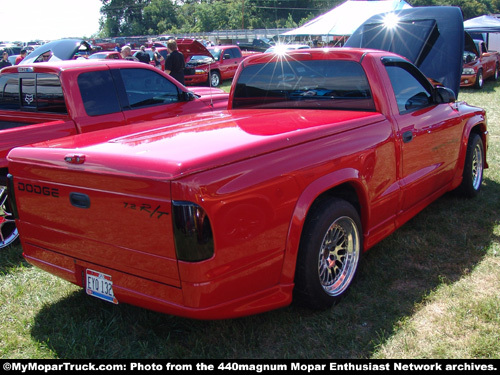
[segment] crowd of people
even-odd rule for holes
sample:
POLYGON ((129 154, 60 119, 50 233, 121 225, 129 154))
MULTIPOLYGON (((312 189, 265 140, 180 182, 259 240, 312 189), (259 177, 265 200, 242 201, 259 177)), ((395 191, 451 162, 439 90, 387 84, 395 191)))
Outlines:
POLYGON ((134 55, 130 46, 126 45, 122 47, 117 46, 116 50, 120 52, 123 59, 142 62, 148 64, 153 61, 154 66, 160 69, 162 68, 162 61, 165 60, 165 72, 184 85, 184 76, 185 60, 183 54, 178 50, 177 43, 174 39, 170 39, 167 43, 168 54, 166 59, 163 58, 153 45, 151 48, 152 56, 147 53, 144 45, 141 45, 139 51, 134 55))
MULTIPOLYGON (((152 54, 150 55, 143 44, 138 52, 134 54, 130 46, 128 45, 121 47, 117 45, 115 50, 119 52, 123 59, 137 61, 149 64, 152 60, 155 67, 162 69, 162 62, 164 61, 165 69, 164 67, 165 72, 183 84, 184 84, 184 74, 185 62, 183 54, 178 49, 176 39, 170 39, 167 43, 168 56, 165 58, 157 51, 155 47, 151 47, 152 54)), ((9 55, 7 51, 3 51, 0 63, 0 69, 13 65, 18 65, 27 55, 27 49, 22 49, 16 58, 14 64, 9 60, 9 55)), ((52 55, 47 55, 46 59, 43 53, 41 57, 40 61, 48 61, 52 55)))
MULTIPOLYGON (((9 55, 7 51, 2 52, 2 58, 0 61, 0 69, 7 66, 11 66, 12 64, 8 59, 9 55)), ((27 55, 27 51, 26 49, 22 49, 19 54, 16 58, 14 64, 14 65, 18 65, 26 56, 27 55)))

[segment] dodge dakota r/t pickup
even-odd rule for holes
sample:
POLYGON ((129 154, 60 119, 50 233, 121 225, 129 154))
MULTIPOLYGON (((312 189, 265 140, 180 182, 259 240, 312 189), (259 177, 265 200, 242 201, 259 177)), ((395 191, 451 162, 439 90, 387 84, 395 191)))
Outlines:
MULTIPOLYGON (((7 154, 13 147, 56 138, 139 122, 217 109, 227 109, 228 94, 219 89, 204 87, 194 87, 189 90, 163 72, 143 64, 127 61, 79 60, 27 64, 5 68, 0 73, 0 202, 2 209, 0 216, 0 249, 4 248, 15 241, 18 235, 14 222, 5 213, 10 210, 2 208, 6 201, 5 178, 7 174, 7 154)), ((60 45, 56 43, 52 43, 52 49, 60 45)))
MULTIPOLYGON (((396 230, 441 195, 455 188, 469 198, 479 194, 487 152, 487 123, 485 111, 456 100, 453 90, 431 84, 418 68, 400 55, 387 51, 359 48, 294 50, 282 55, 262 54, 244 59, 234 79, 227 111, 194 114, 95 132, 13 149, 9 154, 9 188, 24 254, 28 262, 84 288, 88 294, 113 303, 128 303, 161 312, 198 319, 222 319, 254 314, 289 305, 293 298, 314 309, 326 309, 343 297, 352 283, 363 252, 396 230)), ((456 71, 457 85, 460 79, 460 70, 456 71)))
POLYGON ((481 40, 474 40, 473 43, 469 43, 470 47, 464 51, 464 62, 461 80, 461 87, 474 87, 478 89, 482 88, 486 79, 498 80, 500 72, 500 53, 496 51, 488 51, 485 42, 481 40))
POLYGON ((246 57, 237 45, 225 45, 206 48, 204 45, 194 39, 177 39, 177 44, 185 59, 186 67, 184 71, 185 75, 185 85, 200 85, 208 83, 212 87, 217 87, 225 80, 233 78, 240 63, 246 57))

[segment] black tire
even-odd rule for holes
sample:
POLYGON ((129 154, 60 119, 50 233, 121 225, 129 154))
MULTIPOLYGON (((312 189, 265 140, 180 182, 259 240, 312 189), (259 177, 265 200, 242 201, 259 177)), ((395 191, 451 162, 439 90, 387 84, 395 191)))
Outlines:
POLYGON ((18 230, 17 230, 8 198, 8 193, 6 187, 0 185, 0 250, 1 250, 11 245, 17 244, 19 242, 18 235, 18 230))
POLYGON ((295 301, 309 308, 316 310, 327 309, 342 298, 349 288, 357 271, 362 249, 362 238, 361 223, 358 212, 350 203, 342 199, 327 197, 314 205, 305 224, 301 239, 297 261, 295 280, 294 297, 295 301))
POLYGON ((484 80, 483 73, 482 69, 479 69, 476 75, 476 79, 475 86, 477 89, 481 89, 482 88, 484 84, 484 80))
POLYGON ((221 77, 219 72, 217 71, 210 71, 209 76, 209 85, 212 87, 217 87, 220 85, 221 81, 221 77))
POLYGON ((465 163, 463 173, 463 179, 461 184, 458 189, 461 194, 462 195, 468 198, 472 198, 478 195, 480 191, 483 177, 484 165, 484 146, 481 138, 477 133, 472 133, 469 138, 467 147, 465 163))

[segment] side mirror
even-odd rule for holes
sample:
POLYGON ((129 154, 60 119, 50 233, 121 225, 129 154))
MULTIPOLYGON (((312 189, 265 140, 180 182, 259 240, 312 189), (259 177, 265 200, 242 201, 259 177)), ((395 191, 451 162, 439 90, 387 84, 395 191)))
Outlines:
POLYGON ((191 101, 195 100, 198 96, 194 93, 189 91, 188 92, 184 92, 184 101, 191 101))
POLYGON ((454 103, 456 100, 456 96, 454 92, 450 89, 445 87, 436 87, 435 90, 435 100, 438 104, 443 103, 454 103))

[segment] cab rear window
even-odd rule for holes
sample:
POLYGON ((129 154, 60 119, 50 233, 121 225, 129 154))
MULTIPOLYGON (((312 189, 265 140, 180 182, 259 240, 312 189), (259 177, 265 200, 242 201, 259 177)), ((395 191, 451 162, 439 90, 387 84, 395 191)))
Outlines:
POLYGON ((41 112, 58 113, 66 114, 67 110, 59 78, 58 75, 41 73, 16 73, 0 75, 0 109, 5 110, 11 110, 41 112))
POLYGON ((235 89, 233 101, 233 108, 289 108, 312 109, 340 109, 370 111, 375 111, 375 106, 365 72, 359 63, 351 61, 333 60, 314 60, 306 61, 284 60, 279 59, 274 62, 248 66, 241 72, 235 89))

